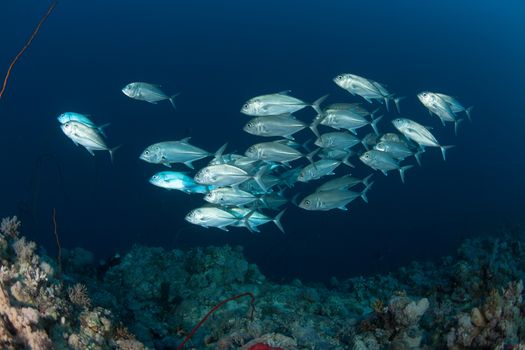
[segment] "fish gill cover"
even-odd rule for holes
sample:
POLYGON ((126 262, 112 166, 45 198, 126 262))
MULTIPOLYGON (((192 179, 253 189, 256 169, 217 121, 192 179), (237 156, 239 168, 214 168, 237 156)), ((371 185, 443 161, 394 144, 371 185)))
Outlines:
MULTIPOLYGON (((451 253, 466 236, 497 235, 495 227, 504 223, 520 224, 524 211, 522 109, 518 98, 523 92, 523 46, 516 34, 525 29, 518 15, 524 6, 516 2, 504 9, 489 1, 472 7, 443 2, 428 4, 372 2, 358 5, 344 2, 322 3, 233 2, 200 2, 181 4, 94 1, 89 4, 51 3, 47 9, 40 3, 28 1, 18 6, 2 4, 2 30, 10 30, 5 47, 23 47, 17 56, 0 58, 8 69, 0 102, 4 134, 3 213, 16 211, 24 223, 24 234, 58 254, 56 272, 23 255, 35 270, 17 266, 23 238, 6 239, 3 266, 9 315, 14 316, 19 303, 39 310, 52 299, 76 301, 84 308, 54 312, 52 318, 66 326, 69 347, 82 348, 91 339, 68 322, 79 318, 81 326, 93 322, 80 312, 98 307, 93 317, 124 310, 116 316, 148 347, 175 348, 194 325, 209 327, 198 319, 216 304, 248 291, 264 309, 255 313, 259 331, 241 331, 243 323, 205 339, 196 328, 197 344, 252 348, 337 347, 478 347, 519 343, 521 332, 523 267, 518 263, 509 277, 492 265, 502 241, 486 240, 480 258, 490 260, 480 279, 497 277, 496 281, 466 291, 457 286, 459 277, 472 281, 480 264, 469 258, 442 281, 420 290, 400 276, 398 289, 384 287, 380 299, 373 290, 359 291, 361 307, 341 316, 339 324, 318 322, 314 328, 336 332, 329 340, 317 338, 303 328, 288 328, 281 307, 295 309, 292 294, 279 298, 256 289, 257 283, 274 289, 273 284, 241 276, 234 286, 225 273, 206 281, 197 280, 231 257, 227 247, 200 257, 209 263, 199 271, 187 266, 200 260, 181 258, 188 278, 165 276, 145 286, 127 280, 130 293, 146 293, 141 300, 165 300, 160 313, 147 314, 133 306, 111 291, 111 285, 138 266, 143 276, 155 276, 168 263, 139 262, 141 253, 162 258, 164 252, 135 248, 122 259, 115 251, 127 251, 136 243, 182 249, 228 244, 244 246, 244 252, 270 279, 290 282, 293 278, 335 284, 334 280, 394 270, 414 260, 430 260, 451 253), (84 246, 105 262, 96 269, 89 262, 82 274, 62 267, 61 247, 84 246), (512 331, 496 327, 485 298, 494 306, 499 294, 505 322, 512 324, 512 331), (43 299, 19 297, 22 286, 34 295, 48 282, 57 290, 43 299), (113 296, 96 296, 88 303, 82 297, 101 287, 101 279, 113 296), (192 290, 204 289, 214 296, 204 296, 205 304, 191 299, 192 290), (447 311, 436 309, 445 297, 456 303, 447 311), (428 311, 442 313, 436 318, 417 323, 428 311), (383 328, 387 338, 362 334, 383 328), (461 314, 469 311, 474 329, 461 314), (497 26, 489 31, 485 25, 489 18, 497 26), (126 312, 136 316, 126 323, 126 312), (64 281, 69 289, 56 287, 64 281), (170 309, 175 317, 166 321, 170 309)), ((301 310, 299 324, 326 312, 301 310)), ((424 280, 447 269, 448 264, 425 269, 424 280)), ((348 289, 333 297, 349 308, 348 289)), ((242 257, 228 272, 245 271, 242 257)), ((283 287, 306 289, 295 281, 283 287)), ((108 327, 107 347, 115 346, 108 327)), ((520 261, 518 247, 508 252, 520 261)), ((254 321, 235 315, 237 322, 254 321)))

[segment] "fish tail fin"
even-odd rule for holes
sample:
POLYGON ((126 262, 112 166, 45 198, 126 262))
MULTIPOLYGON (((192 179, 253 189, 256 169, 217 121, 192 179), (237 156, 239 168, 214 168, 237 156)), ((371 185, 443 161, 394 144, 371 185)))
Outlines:
POLYGON ((402 183, 405 183, 405 171, 413 167, 413 165, 406 165, 408 166, 404 166, 400 168, 399 169, 400 175, 402 183))
POLYGON ((349 159, 352 155, 352 153, 350 150, 347 155, 346 155, 342 161, 342 163, 352 168, 356 168, 355 167, 349 160, 349 159))
POLYGON ((393 96, 394 95, 386 95, 388 96, 384 96, 384 102, 386 109, 387 112, 390 112, 389 102, 390 100, 393 96))
POLYGON ((444 161, 446 161, 446 150, 450 149, 451 148, 455 147, 455 145, 450 145, 446 146, 439 146, 441 150, 444 161))
POLYGON ((319 98, 315 101, 314 102, 311 106, 318 114, 322 114, 322 111, 320 107, 321 103, 329 96, 328 94, 319 98))
MULTIPOLYGON (((365 190, 364 188, 360 195, 360 196, 364 202, 368 204, 368 200, 367 193, 370 189, 374 183, 375 182, 370 182, 372 183, 366 184, 365 190)), ((370 174, 369 177, 371 176, 370 174)))
POLYGON ((284 208, 280 213, 276 215, 276 217, 272 220, 282 233, 285 233, 285 231, 280 221, 284 213, 286 212, 287 208, 284 208))
POLYGON ((313 121, 310 125, 309 127, 316 137, 321 137, 317 128, 324 118, 323 114, 321 113, 315 117, 313 121))
POLYGON ((293 204, 296 206, 300 206, 299 205, 298 199, 301 194, 299 191, 298 193, 297 193, 292 197, 291 202, 293 204))
POLYGON ((475 106, 471 106, 469 107, 465 110, 465 114, 466 113, 468 120, 471 122, 472 121, 471 116, 471 112, 474 107, 475 106))
POLYGON ((97 129, 101 135, 105 138, 107 138, 107 137, 104 131, 104 128, 108 127, 111 123, 107 123, 102 125, 98 127, 97 128, 97 129))
POLYGON ((309 145, 312 141, 312 139, 310 138, 304 142, 301 146, 304 150, 310 153, 311 151, 310 147, 309 146, 309 145))
POLYGON ((313 159, 313 157, 321 150, 318 148, 313 151, 309 153, 305 156, 312 165, 315 169, 316 168, 315 163, 313 159))
POLYGON ((119 145, 117 146, 112 148, 108 150, 110 155, 111 162, 113 165, 114 161, 114 153, 123 145, 119 145))
POLYGON ((250 223, 249 220, 251 216, 255 213, 255 210, 252 210, 241 219, 239 220, 242 220, 246 228, 252 233, 260 232, 260 231, 257 227, 253 227, 250 223))
POLYGON ((364 187, 369 187, 369 182, 370 178, 374 175, 372 174, 374 173, 370 174, 362 180, 362 183, 366 186, 364 187))
POLYGON ((173 108, 176 109, 175 100, 175 99, 179 94, 180 96, 180 92, 178 93, 177 93, 169 97, 169 100, 173 108))
POLYGON ((399 115, 401 113, 400 110, 400 101, 401 101, 407 97, 403 96, 399 96, 401 97, 396 97, 393 99, 396 107, 396 109, 399 115))
POLYGON ((376 135, 380 135, 379 134, 377 127, 377 123, 383 118, 383 115, 380 116, 372 120, 372 122, 370 124, 374 131, 376 135))
POLYGON ((261 167, 253 177, 253 178, 263 191, 267 192, 267 188, 262 180, 262 178, 266 173, 268 169, 268 166, 265 166, 261 167))

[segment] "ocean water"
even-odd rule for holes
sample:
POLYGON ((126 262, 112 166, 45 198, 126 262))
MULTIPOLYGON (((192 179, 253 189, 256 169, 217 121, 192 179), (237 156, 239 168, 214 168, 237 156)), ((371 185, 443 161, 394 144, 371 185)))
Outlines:
MULTIPOLYGON (((519 1, 437 2, 399 1, 174 1, 93 1, 85 2, 61 1, 13 71, 4 97, 0 101, 2 163, 0 213, 22 218, 24 234, 52 253, 55 249, 51 210, 55 208, 62 247, 83 246, 101 259, 129 249, 135 243, 173 248, 213 245, 242 245, 249 260, 258 264, 263 272, 276 280, 299 278, 309 281, 325 281, 331 276, 352 276, 390 271, 413 260, 431 260, 452 253, 465 237, 498 233, 498 227, 523 224, 525 204, 525 160, 523 103, 525 74, 524 4, 519 1), (401 102, 401 114, 429 126, 442 143, 455 145, 444 162, 438 150, 430 148, 423 157, 423 166, 408 170, 403 185, 397 173, 375 175, 368 205, 358 200, 349 205, 349 211, 307 212, 291 205, 283 218, 286 235, 268 223, 257 236, 241 228, 226 232, 194 226, 183 220, 186 213, 203 202, 200 197, 162 190, 147 183, 149 176, 165 168, 145 163, 137 158, 148 144, 191 136, 192 143, 212 152, 228 141, 228 150, 242 152, 250 145, 264 140, 241 131, 249 117, 238 112, 245 101, 254 96, 286 90, 308 102, 330 93, 329 102, 361 102, 331 82, 339 73, 353 73, 387 84, 391 91, 407 98, 401 102), (112 123, 106 130, 110 146, 122 144, 112 165, 107 153, 99 152, 93 157, 65 137, 55 118, 65 110, 91 114, 95 123, 112 123), (472 122, 462 124, 457 137, 449 123, 444 129, 436 117, 431 117, 415 96, 422 90, 439 91, 456 97, 467 106, 473 105, 472 122), (167 102, 154 105, 129 99, 119 90, 132 80, 162 84, 167 93, 181 92, 175 112, 167 102)), ((0 2, 0 67, 4 72, 48 6, 44 1, 0 2)), ((389 121, 398 115, 390 112, 378 126, 381 132, 395 131, 389 121)), ((372 172, 354 158, 356 177, 372 172)), ((313 119, 314 112, 310 108, 297 114, 304 122, 313 119)), ((311 186, 297 186, 291 193, 307 193, 311 186)), ((304 141, 312 135, 304 130, 297 136, 304 141)))

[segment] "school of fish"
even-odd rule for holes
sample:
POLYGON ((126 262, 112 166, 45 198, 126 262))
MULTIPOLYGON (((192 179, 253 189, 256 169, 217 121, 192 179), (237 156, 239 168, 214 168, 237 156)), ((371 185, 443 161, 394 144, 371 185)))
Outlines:
MULTIPOLYGON (((399 116, 402 97, 388 91, 384 84, 353 74, 340 74, 333 79, 334 84, 354 95, 364 99, 369 105, 358 102, 342 102, 326 104, 328 94, 310 103, 292 96, 290 90, 253 97, 242 106, 240 112, 252 118, 242 127, 245 132, 260 138, 243 153, 227 153, 228 143, 224 143, 214 152, 207 151, 190 143, 190 138, 158 142, 145 148, 138 158, 148 163, 161 165, 170 168, 176 164, 182 164, 186 169, 179 171, 166 170, 155 173, 149 180, 152 185, 169 190, 175 190, 202 197, 203 204, 186 214, 185 220, 195 225, 218 228, 227 231, 231 227, 241 227, 253 232, 260 232, 259 226, 273 222, 281 232, 285 232, 281 219, 290 204, 309 211, 347 210, 347 205, 359 198, 368 204, 368 193, 372 187, 373 172, 357 178, 351 174, 359 161, 368 169, 386 174, 390 171, 398 171, 402 182, 405 183, 405 172, 416 164, 421 166, 423 153, 430 147, 441 149, 442 160, 446 160, 446 151, 455 146, 442 144, 427 127, 411 119, 399 116), (397 114, 390 122, 397 132, 379 133, 379 122, 386 123, 384 112, 397 114), (296 189, 295 184, 316 182, 316 189, 304 195, 296 189), (301 120, 293 114, 309 107, 314 114, 310 121, 301 120), (295 138, 298 133, 304 134, 307 141, 301 144, 295 138), (194 163, 207 158, 208 162, 196 170, 194 163), (340 176, 335 177, 337 169, 340 176)), ((121 146, 109 147, 106 142, 105 124, 98 126, 85 113, 65 112, 58 117, 61 129, 67 137, 93 155, 97 150, 108 151, 113 162, 113 153, 121 146)), ((456 98, 440 93, 424 91, 416 95, 418 99, 431 115, 437 116, 444 125, 448 122, 453 124, 456 136, 459 124, 466 119, 470 120, 472 107, 465 108, 456 98)), ((174 98, 179 94, 167 95, 158 85, 134 81, 123 88, 122 92, 130 98, 155 104, 167 100, 175 108, 174 98)))

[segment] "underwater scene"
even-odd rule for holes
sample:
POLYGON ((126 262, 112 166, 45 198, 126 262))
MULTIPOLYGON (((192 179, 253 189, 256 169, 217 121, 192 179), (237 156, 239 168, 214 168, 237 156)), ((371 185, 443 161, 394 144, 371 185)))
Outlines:
POLYGON ((2 163, 0 190, 0 350, 28 349, 293 350, 472 349, 525 350, 525 99, 525 3, 521 1, 309 0, 81 1, 0 1, 0 103, 2 163))

